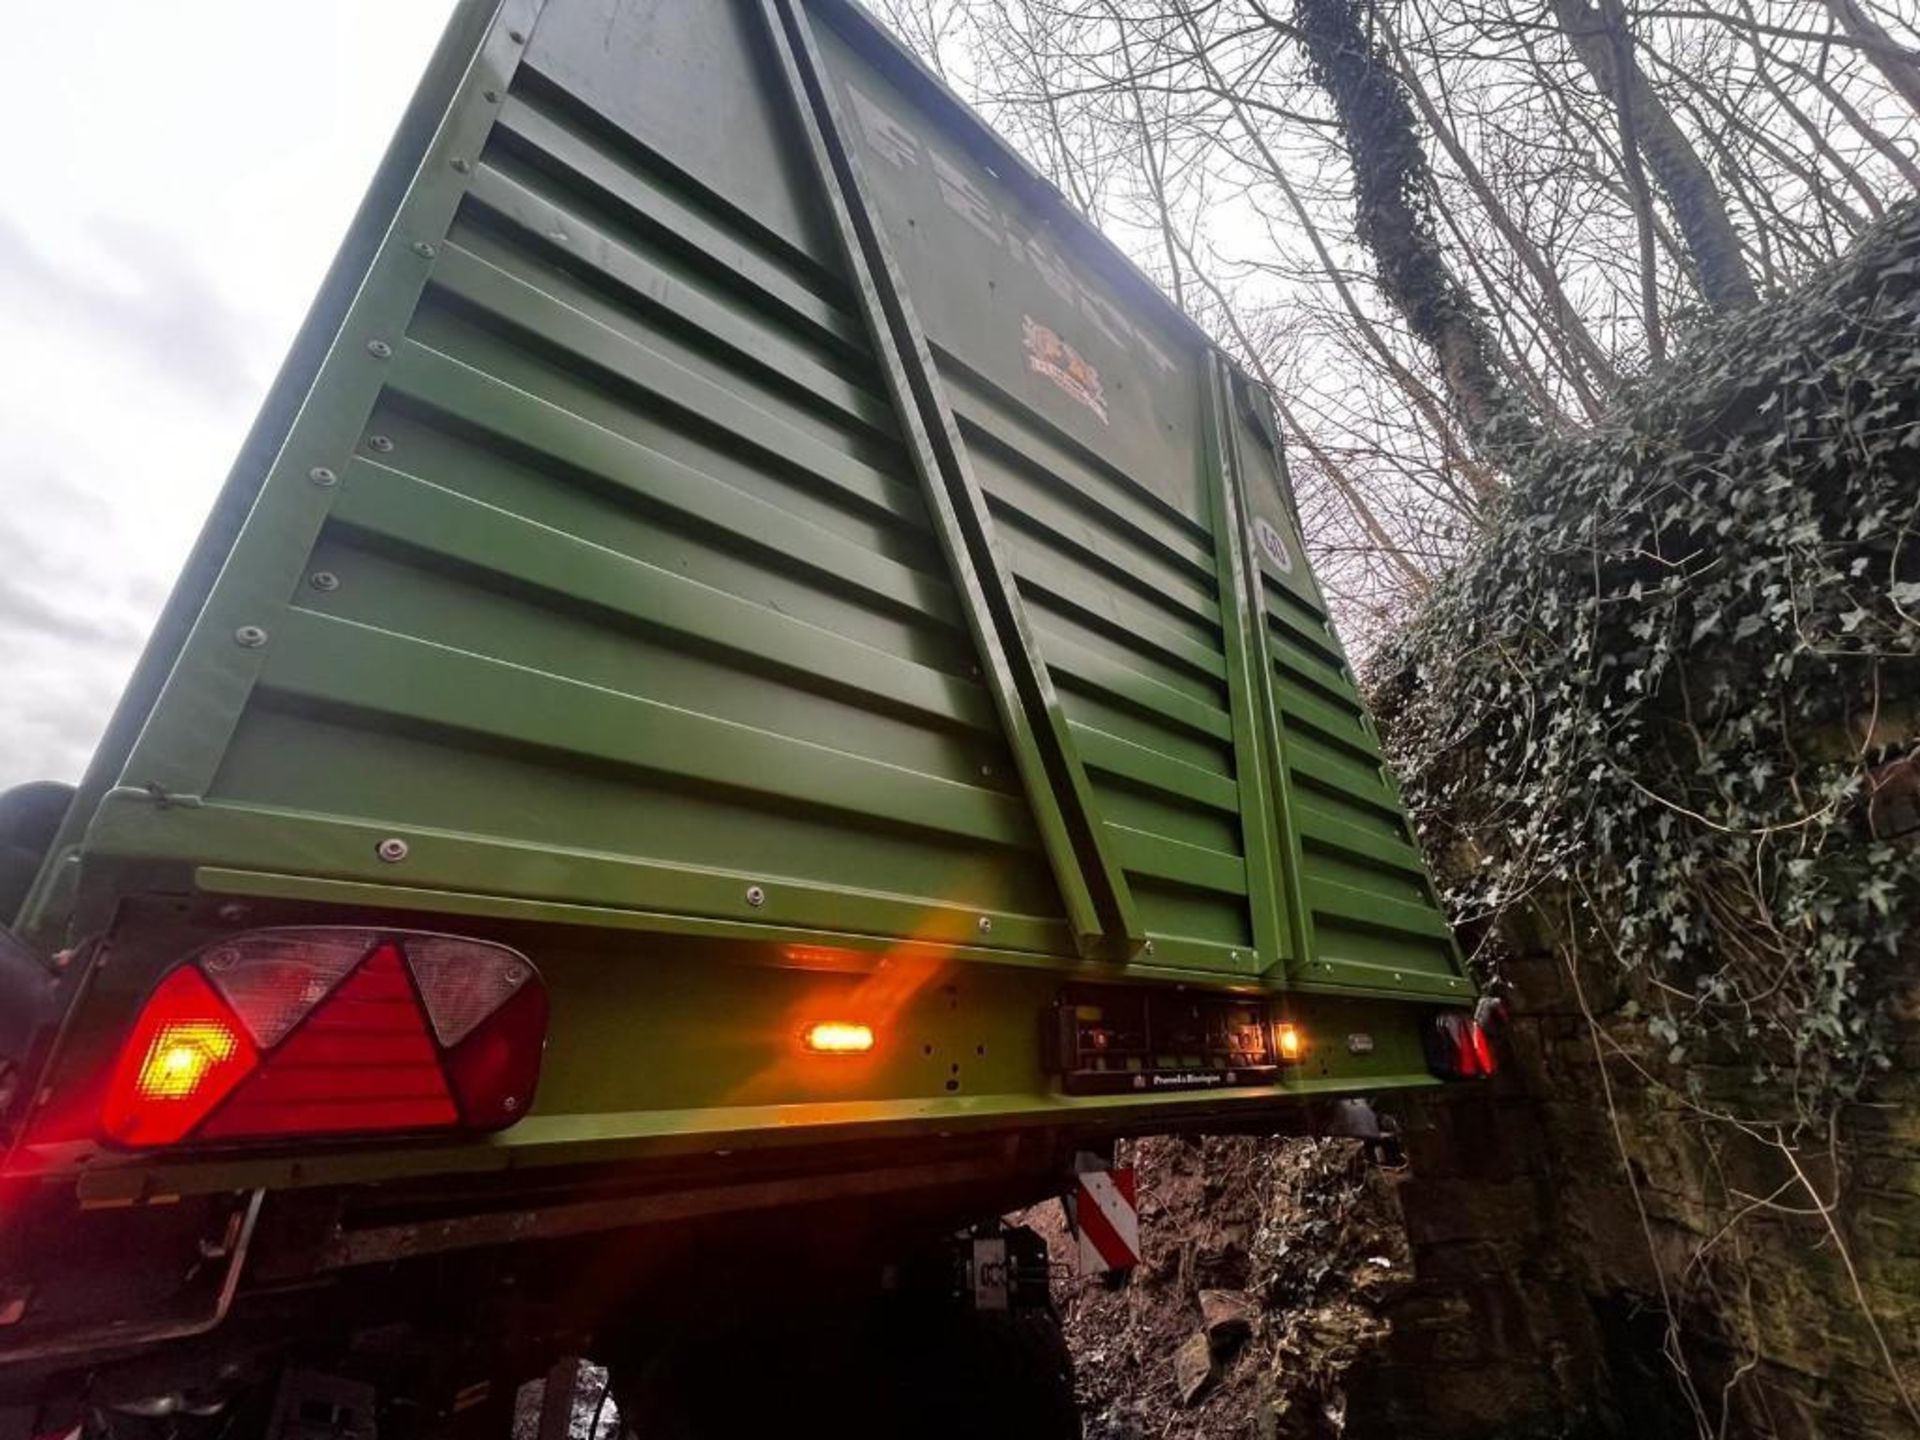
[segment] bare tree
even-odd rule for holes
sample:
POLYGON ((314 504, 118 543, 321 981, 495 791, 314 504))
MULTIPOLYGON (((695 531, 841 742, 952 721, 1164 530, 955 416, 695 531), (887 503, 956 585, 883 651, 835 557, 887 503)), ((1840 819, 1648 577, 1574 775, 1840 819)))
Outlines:
POLYGON ((1405 318, 1415 335, 1431 348, 1469 436, 1479 451, 1490 456, 1533 438, 1535 429, 1525 403, 1513 393, 1498 365, 1496 343, 1471 296, 1449 265, 1433 224, 1431 179, 1405 89, 1389 60, 1366 36, 1360 21, 1371 9, 1370 0, 1295 0, 1296 26, 1311 61, 1311 72, 1331 101, 1354 174, 1354 228, 1359 241, 1373 256, 1382 291, 1405 318))
MULTIPOLYGON (((1602 0, 1598 12, 1581 0, 1551 0, 1552 9, 1567 39, 1603 94, 1610 96, 1620 117, 1622 152, 1642 233, 1642 266, 1651 269, 1651 203, 1638 162, 1642 155, 1658 180, 1687 244, 1703 296, 1714 309, 1730 309, 1755 301, 1758 293, 1742 258, 1742 248, 1712 175, 1646 78, 1635 55, 1635 42, 1622 0, 1602 0)), ((1649 303, 1646 319, 1651 339, 1658 327, 1657 304, 1649 303)))
POLYGON ((1477 531, 1519 436, 1577 428, 1603 413, 1612 395, 1678 346, 1706 313, 1741 306, 1830 264, 1861 230, 1920 185, 1920 29, 1887 0, 1224 0, 875 0, 917 46, 1174 298, 1275 389, 1318 570, 1353 632, 1388 624, 1477 531))
POLYGON ((1867 57, 1893 89, 1899 93, 1916 112, 1920 112, 1920 55, 1895 44, 1884 27, 1868 13, 1859 0, 1825 0, 1826 8, 1833 18, 1848 35, 1858 41, 1868 42, 1867 57))

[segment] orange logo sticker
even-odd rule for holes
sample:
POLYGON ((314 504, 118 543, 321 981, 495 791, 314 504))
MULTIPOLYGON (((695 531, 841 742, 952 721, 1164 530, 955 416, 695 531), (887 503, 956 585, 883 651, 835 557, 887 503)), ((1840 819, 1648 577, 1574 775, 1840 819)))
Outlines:
POLYGON ((1054 331, 1023 315, 1023 337, 1030 370, 1045 375, 1070 396, 1088 407, 1104 424, 1108 422, 1108 412, 1098 371, 1054 331))

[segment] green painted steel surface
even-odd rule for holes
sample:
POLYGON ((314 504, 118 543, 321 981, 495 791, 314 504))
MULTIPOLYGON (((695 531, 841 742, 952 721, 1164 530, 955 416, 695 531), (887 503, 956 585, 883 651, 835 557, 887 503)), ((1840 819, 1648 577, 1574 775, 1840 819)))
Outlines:
POLYGON ((553 1068, 536 1114, 482 1151, 723 1132, 824 1118, 941 1126, 1173 1104, 1157 1096, 1071 1102, 1051 1087, 1030 1041, 1059 977, 1211 981, 1269 993, 1382 1038, 1289 1090, 1417 1082, 1417 1009, 1378 1002, 1466 1000, 1470 992, 1303 547, 1265 397, 876 26, 843 0, 509 0, 463 6, 113 726, 18 927, 49 952, 110 927, 144 896, 225 897, 526 926, 557 993, 553 1068), (881 974, 907 957, 923 978, 900 1003, 928 1027, 963 972, 980 1078, 959 1092, 900 1052, 849 1096, 820 1093, 812 1071, 783 1090, 731 1051, 763 1042, 822 971, 881 974), (610 1066, 626 1037, 647 1037, 660 1063, 610 1066))
POLYGON ((42 938, 119 877, 118 861, 230 863, 225 835, 253 835, 255 870, 736 919, 755 885, 757 924, 885 937, 966 931, 999 949, 1436 994, 1461 993, 1454 954, 1297 533, 1272 424, 1260 395, 849 6, 777 6, 586 0, 538 12, 522 0, 510 35, 455 27, 471 61, 381 226, 383 234, 226 555, 197 559, 205 600, 157 695, 132 693, 114 735, 139 737, 91 787, 25 923, 42 938), (367 835, 407 839, 404 866, 382 864, 367 835))

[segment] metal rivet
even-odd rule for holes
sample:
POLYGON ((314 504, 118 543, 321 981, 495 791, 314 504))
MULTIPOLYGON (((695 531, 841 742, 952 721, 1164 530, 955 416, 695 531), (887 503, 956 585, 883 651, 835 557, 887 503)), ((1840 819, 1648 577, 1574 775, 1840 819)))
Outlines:
POLYGON ((983 915, 978 918, 977 924, 980 933, 988 933, 992 931, 993 922, 990 916, 983 915))
POLYGON ((386 342, 379 340, 368 341, 366 348, 369 353, 377 358, 384 359, 390 358, 393 352, 391 346, 386 342))
POLYGON ((1145 941, 1143 948, 1144 953, 1150 955, 1155 952, 1155 944, 1153 940, 1149 939, 1145 941))
POLYGON ((390 837, 380 841, 376 847, 376 853, 379 859, 388 863, 397 863, 406 859, 409 853, 409 845, 403 840, 396 837, 390 837))
POLYGON ((434 245, 425 241, 417 241, 412 246, 413 252, 424 258, 433 258, 437 253, 434 245))
POLYGON ((339 588, 340 582, 337 575, 329 571, 316 571, 309 578, 309 583, 314 590, 324 592, 332 592, 339 588))
POLYGON ((254 625, 246 625, 238 628, 234 635, 236 643, 246 648, 259 648, 267 642, 267 632, 261 627, 254 625))
POLYGON ((370 449, 378 453, 389 453, 395 448, 392 439, 382 434, 376 434, 368 437, 367 444, 370 449))
POLYGON ((466 174, 472 170, 471 162, 463 157, 455 157, 450 162, 451 167, 458 173, 466 174))
POLYGON ((746 902, 751 906, 756 908, 764 905, 766 898, 766 893, 760 885, 750 885, 745 892, 746 902))
POLYGON ((484 92, 484 98, 487 102, 496 104, 500 102, 501 97, 498 91, 490 89, 484 92))
POLYGON ((502 1101, 502 1108, 509 1113, 517 1111, 519 1104, 517 1097, 509 1096, 502 1101))
POLYGON ((337 484, 337 475, 332 469, 322 466, 316 466, 309 470, 308 477, 314 484, 325 487, 337 484))
POLYGON ((516 44, 525 44, 525 33, 517 29, 510 29, 508 33, 510 41, 516 44))

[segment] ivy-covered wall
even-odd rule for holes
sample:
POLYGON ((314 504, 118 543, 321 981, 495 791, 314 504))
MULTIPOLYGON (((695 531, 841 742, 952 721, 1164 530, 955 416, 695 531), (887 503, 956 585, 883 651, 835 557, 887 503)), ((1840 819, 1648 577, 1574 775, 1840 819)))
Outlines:
MULTIPOLYGON (((1446 1257, 1458 1295, 1512 1271, 1514 1315, 1543 1358, 1569 1347, 1602 1351, 1606 1386, 1534 1370, 1537 1414, 1654 1434, 1920 1435, 1920 974, 1911 927, 1920 902, 1920 207, 1907 206, 1864 238, 1846 264, 1811 286, 1710 327, 1591 432, 1544 442, 1519 469, 1489 535, 1380 658, 1373 688, 1399 772, 1478 962, 1513 998, 1517 1089, 1482 1118, 1513 1132, 1535 1245, 1527 1256, 1446 1257)), ((1515 1233, 1465 1175, 1448 1191, 1446 1146, 1404 1192, 1417 1249, 1423 1224, 1488 1239, 1515 1233)), ((1456 1122, 1413 1116, 1417 1136, 1456 1122)))

